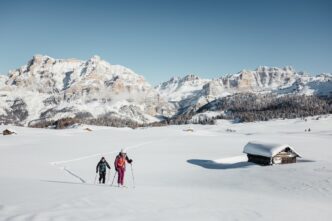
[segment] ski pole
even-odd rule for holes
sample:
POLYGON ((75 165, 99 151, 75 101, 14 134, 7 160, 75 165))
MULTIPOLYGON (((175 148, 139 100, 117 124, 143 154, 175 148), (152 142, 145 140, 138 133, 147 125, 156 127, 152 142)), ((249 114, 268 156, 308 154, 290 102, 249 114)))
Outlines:
POLYGON ((96 173, 94 181, 94 184, 96 184, 97 174, 98 173, 96 173))
POLYGON ((135 188, 135 182, 133 170, 132 163, 130 164, 131 166, 131 170, 133 182, 133 188, 135 188))
POLYGON ((108 172, 106 184, 108 184, 108 183, 110 179, 110 170, 109 168, 108 172))
POLYGON ((112 181, 111 185, 112 187, 115 179, 115 177, 117 173, 117 172, 116 170, 112 181))

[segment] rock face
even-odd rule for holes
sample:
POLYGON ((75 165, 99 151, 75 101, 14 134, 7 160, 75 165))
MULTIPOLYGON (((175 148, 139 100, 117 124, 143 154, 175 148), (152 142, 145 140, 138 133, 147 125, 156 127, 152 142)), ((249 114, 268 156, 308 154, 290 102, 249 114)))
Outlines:
POLYGON ((266 67, 262 66, 253 71, 243 70, 236 74, 228 75, 216 79, 208 80, 203 80, 189 75, 183 78, 173 78, 166 82, 161 84, 156 87, 157 91, 167 100, 171 102, 176 101, 181 114, 198 108, 218 98, 238 93, 273 93, 281 95, 290 94, 300 94, 326 96, 332 95, 332 74, 323 74, 316 76, 311 76, 302 72, 297 72, 291 67, 278 68, 272 67, 266 67))
MULTIPOLYGON (((296 71, 290 67, 280 68, 260 67, 253 71, 243 70, 236 74, 226 75, 216 79, 202 79, 195 75, 191 74, 181 78, 175 77, 153 88, 142 76, 121 65, 113 65, 103 60, 98 56, 94 56, 86 61, 74 59, 55 59, 48 56, 35 55, 27 64, 13 71, 9 72, 7 76, 0 75, 0 123, 10 124, 29 125, 42 120, 56 121, 60 119, 81 118, 93 120, 88 122, 101 122, 107 120, 121 119, 125 121, 140 123, 151 123, 167 117, 182 115, 190 112, 194 112, 203 106, 219 98, 239 93, 271 93, 279 95, 300 94, 327 96, 332 95, 332 74, 324 74, 313 76, 296 71)), ((117 121, 106 125, 121 125, 117 121)))
POLYGON ((211 80, 203 79, 199 78, 199 77, 192 74, 190 74, 182 78, 176 77, 171 78, 170 80, 163 83, 155 87, 158 92, 159 92, 161 96, 167 98, 168 101, 173 102, 178 102, 182 100, 186 99, 194 94, 199 93, 202 89, 204 85, 210 81, 211 80))
POLYGON ((156 116, 172 114, 172 110, 168 108, 168 104, 161 99, 153 87, 145 81, 143 77, 138 75, 128 68, 118 65, 112 65, 95 55, 87 61, 82 61, 75 59, 56 59, 46 56, 36 55, 27 64, 16 70, 9 73, 8 76, 1 76, 0 81, 0 121, 3 123, 19 123, 23 125, 27 125, 34 120, 43 119, 55 120, 66 117, 73 117, 81 113, 89 113, 91 117, 97 117, 100 115, 110 114, 114 117, 129 119, 140 123, 144 123, 158 120, 156 116))

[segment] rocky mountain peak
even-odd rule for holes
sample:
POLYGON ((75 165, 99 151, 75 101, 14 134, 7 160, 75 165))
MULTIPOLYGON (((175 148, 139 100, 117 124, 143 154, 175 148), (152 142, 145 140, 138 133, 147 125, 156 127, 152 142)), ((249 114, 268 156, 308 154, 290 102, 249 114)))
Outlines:
POLYGON ((93 61, 101 61, 102 60, 100 56, 96 55, 94 55, 88 60, 93 61))
POLYGON ((183 82, 188 81, 192 81, 199 80, 201 79, 197 76, 193 74, 189 74, 184 77, 182 79, 183 82))
MULTIPOLYGON (((145 81, 143 77, 137 74, 128 68, 120 65, 113 65, 103 60, 98 56, 94 56, 86 61, 74 59, 56 59, 43 55, 35 55, 27 64, 16 70, 9 73, 7 78, 0 77, 0 114, 11 113, 11 108, 15 100, 20 99, 25 118, 20 119, 20 124, 26 125, 35 120, 42 119, 56 120, 60 118, 76 116, 84 112, 84 116, 89 116, 95 118, 106 115, 112 115, 113 118, 129 119, 136 122, 146 122, 155 121, 157 116, 162 115, 166 116, 172 113, 167 103, 162 104, 163 100, 149 83, 145 81)), ((7 119, 4 115, 0 119, 7 119)))
POLYGON ((325 74, 317 76, 312 76, 295 71, 292 67, 287 66, 282 68, 261 66, 254 70, 243 70, 235 74, 225 75, 215 79, 203 79, 193 74, 189 74, 183 77, 174 77, 167 81, 160 84, 154 88, 141 76, 125 66, 111 64, 96 55, 85 61, 74 59, 57 59, 44 55, 35 55, 28 63, 4 76, 0 76, 0 123, 18 123, 22 125, 26 125, 37 120, 55 120, 67 117, 85 116, 90 119, 111 118, 123 119, 143 123, 155 121, 163 117, 169 117, 184 113, 188 113, 216 99, 240 93, 271 93, 279 95, 290 94, 314 94, 328 96, 332 94, 332 75, 325 74), (18 118, 14 117, 21 113, 18 118))

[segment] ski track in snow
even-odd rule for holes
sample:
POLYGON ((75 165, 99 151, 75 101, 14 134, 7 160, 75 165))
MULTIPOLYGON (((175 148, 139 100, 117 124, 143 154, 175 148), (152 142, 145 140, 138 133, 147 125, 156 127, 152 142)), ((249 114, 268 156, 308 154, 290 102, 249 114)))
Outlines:
MULTIPOLYGON (((93 154, 91 155, 87 155, 82 157, 66 160, 60 161, 50 162, 51 165, 55 165, 67 163, 77 161, 83 160, 99 156, 101 156, 109 154, 117 153, 120 151, 118 150, 114 151, 113 151, 102 153, 93 154)), ((156 141, 148 141, 150 142, 146 142, 130 146, 126 148, 127 150, 131 150, 142 146, 156 141)))

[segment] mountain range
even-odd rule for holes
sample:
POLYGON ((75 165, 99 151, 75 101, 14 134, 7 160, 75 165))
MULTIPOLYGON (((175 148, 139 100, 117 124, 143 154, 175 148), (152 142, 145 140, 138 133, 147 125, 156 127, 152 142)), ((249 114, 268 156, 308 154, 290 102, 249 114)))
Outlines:
POLYGON ((255 70, 243 70, 235 74, 223 75, 219 78, 213 79, 204 79, 192 74, 182 77, 175 77, 154 87, 147 82, 144 78, 130 69, 120 65, 113 65, 103 60, 98 56, 94 56, 86 61, 75 59, 55 59, 49 56, 35 55, 27 64, 5 75, 0 75, 0 123, 31 126, 41 121, 54 121, 65 118, 97 119, 101 117, 111 117, 112 119, 129 120, 138 124, 156 122, 195 111, 203 106, 223 97, 241 93, 268 94, 273 94, 277 96, 292 95, 311 95, 323 97, 328 97, 332 95, 332 74, 313 75, 296 71, 291 67, 278 68, 274 67, 259 67, 255 70))

